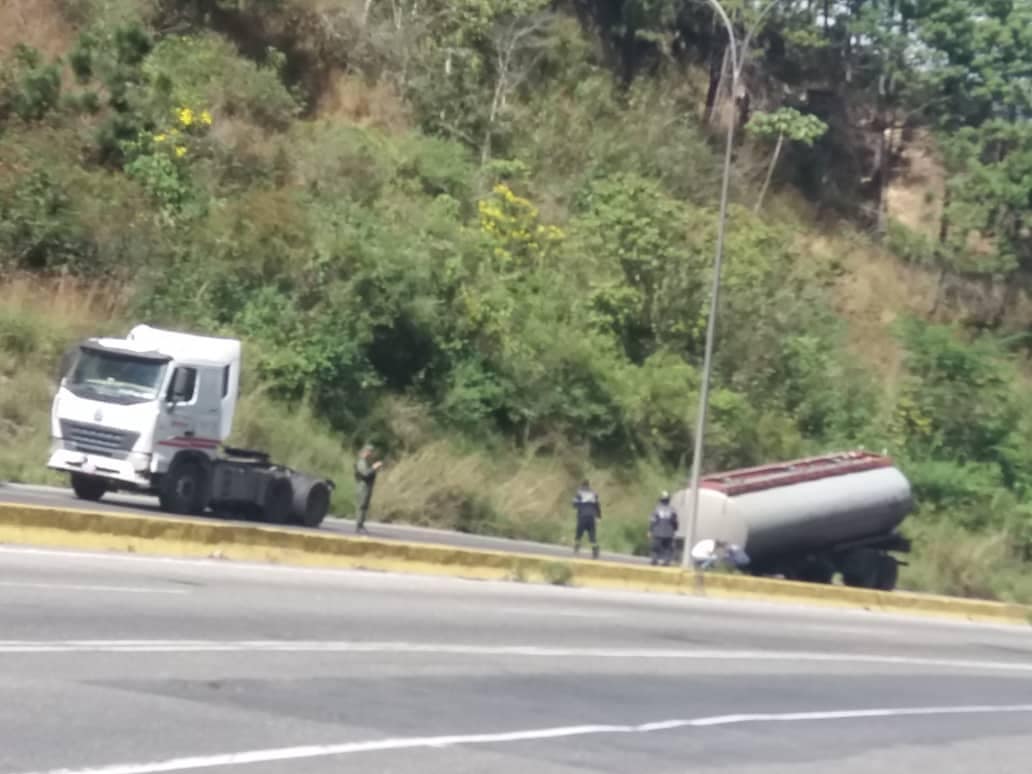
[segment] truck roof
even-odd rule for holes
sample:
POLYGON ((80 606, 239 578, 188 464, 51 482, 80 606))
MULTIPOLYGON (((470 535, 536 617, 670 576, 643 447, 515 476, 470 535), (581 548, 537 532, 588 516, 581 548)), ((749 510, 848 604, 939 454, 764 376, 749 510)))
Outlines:
POLYGON ((241 357, 241 342, 236 339, 197 335, 160 329, 145 325, 136 325, 131 331, 122 345, 129 344, 148 350, 168 355, 178 361, 200 365, 211 365, 222 366, 238 362, 241 357))
POLYGON ((104 338, 92 338, 79 342, 79 348, 114 353, 157 362, 166 362, 172 358, 167 354, 159 352, 147 346, 142 346, 138 343, 122 339, 104 338))
POLYGON ((730 496, 737 495, 831 477, 893 466, 892 458, 861 451, 852 451, 824 455, 785 462, 710 474, 700 479, 700 488, 718 491, 730 496))

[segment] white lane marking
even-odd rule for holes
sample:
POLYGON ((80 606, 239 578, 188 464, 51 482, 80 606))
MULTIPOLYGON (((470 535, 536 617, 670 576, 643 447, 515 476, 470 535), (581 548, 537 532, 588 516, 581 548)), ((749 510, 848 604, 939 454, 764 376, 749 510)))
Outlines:
POLYGON ((173 589, 165 588, 76 584, 44 583, 5 581, 0 581, 0 588, 65 591, 82 592, 106 592, 144 594, 189 594, 193 592, 188 589, 173 589))
POLYGON ((335 744, 274 748, 241 752, 188 757, 141 763, 120 764, 80 769, 57 769, 30 774, 152 774, 209 768, 348 755, 360 753, 381 752, 420 748, 440 749, 453 746, 499 744, 593 735, 643 734, 687 728, 705 728, 746 723, 826 721, 849 719, 986 714, 1032 713, 1032 704, 1020 705, 990 705, 843 710, 824 712, 756 713, 669 720, 637 725, 582 725, 496 733, 419 737, 406 737, 335 744))
POLYGON ((987 661, 823 652, 744 650, 739 651, 624 648, 559 647, 523 645, 484 645, 453 643, 420 643, 389 641, 336 641, 242 640, 224 641, 202 640, 70 640, 54 641, 0 640, 0 654, 77 653, 127 653, 282 652, 291 653, 312 652, 335 653, 412 654, 479 656, 516 656, 538 658, 567 658, 740 661, 783 661, 803 663, 852 663, 957 669, 1032 672, 1032 662, 987 661))

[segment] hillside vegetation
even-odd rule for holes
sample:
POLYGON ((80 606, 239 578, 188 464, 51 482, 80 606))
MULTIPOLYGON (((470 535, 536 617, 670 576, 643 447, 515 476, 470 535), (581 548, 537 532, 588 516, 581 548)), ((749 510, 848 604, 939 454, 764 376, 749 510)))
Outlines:
POLYGON ((920 552, 902 578, 910 587, 991 597, 1032 599, 1026 565, 1032 553, 1032 422, 1025 373, 1027 302, 1023 289, 1032 260, 1032 104, 1032 3, 962 0, 814 2, 728 2, 740 37, 752 41, 738 90, 731 92, 724 34, 705 3, 664 0, 570 3, 529 0, 84 0, 12 1, 0 15, 0 479, 45 480, 47 410, 58 356, 74 337, 141 321, 245 338, 246 380, 237 439, 341 481, 337 507, 349 510, 349 458, 361 438, 378 440, 390 462, 374 501, 375 516, 543 540, 570 539, 569 492, 578 477, 590 474, 608 506, 601 537, 610 548, 642 550, 647 512, 658 490, 682 485, 690 457, 714 245, 722 127, 739 124, 705 468, 710 471, 857 445, 894 454, 915 486, 921 512, 907 523, 920 552))

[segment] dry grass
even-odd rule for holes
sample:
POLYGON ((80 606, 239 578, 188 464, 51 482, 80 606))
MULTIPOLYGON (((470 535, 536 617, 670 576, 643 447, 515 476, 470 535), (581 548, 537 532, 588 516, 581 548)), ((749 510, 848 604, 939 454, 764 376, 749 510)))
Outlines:
POLYGON ((61 55, 67 51, 74 37, 75 31, 63 17, 57 4, 52 0, 1 0, 0 5, 0 60, 10 54, 19 42, 39 50, 50 57, 61 55))
POLYGON ((126 295, 109 287, 64 277, 44 279, 27 275, 14 275, 0 279, 0 479, 52 483, 59 480, 44 468, 49 441, 48 415, 53 393, 55 367, 62 351, 76 337, 111 328, 125 311, 126 295))
POLYGON ((16 313, 43 317, 51 328, 65 328, 74 334, 110 325, 112 321, 121 319, 127 307, 131 292, 129 287, 114 287, 108 283, 95 282, 66 275, 47 277, 26 273, 9 275, 0 279, 0 308, 8 315, 16 313))
POLYGON ((933 140, 926 132, 919 132, 907 145, 903 155, 903 167, 899 175, 891 182, 886 191, 886 208, 889 216, 913 230, 931 238, 937 238, 943 209, 946 175, 933 140))
POLYGON ((901 570, 901 588, 970 598, 993 599, 1023 603, 1032 603, 1032 578, 1026 565, 1016 553, 1010 536, 1003 532, 975 535, 947 522, 940 522, 920 526, 915 537, 915 554, 908 559, 909 565, 901 570))
MULTIPOLYGON (((572 543, 574 522, 570 500, 579 481, 562 459, 552 456, 519 455, 511 450, 493 456, 481 450, 464 450, 452 440, 439 440, 405 456, 384 470, 372 507, 380 519, 550 542, 572 543)), ((643 464, 626 480, 606 471, 593 471, 588 474, 603 503, 604 517, 599 526, 601 543, 609 547, 630 551, 644 549, 647 517, 661 488, 674 486, 661 472, 643 464)))
POLYGON ((329 75, 327 88, 320 94, 316 112, 317 117, 332 119, 389 132, 402 132, 410 127, 409 115, 401 97, 390 83, 383 81, 369 83, 359 77, 339 72, 329 75))

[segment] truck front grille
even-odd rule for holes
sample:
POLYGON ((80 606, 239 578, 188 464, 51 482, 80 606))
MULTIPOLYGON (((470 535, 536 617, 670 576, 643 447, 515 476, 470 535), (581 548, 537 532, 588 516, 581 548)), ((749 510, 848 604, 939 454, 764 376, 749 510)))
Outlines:
POLYGON ((106 456, 118 459, 125 459, 139 437, 139 433, 128 432, 90 424, 65 420, 60 420, 60 426, 65 447, 79 452, 106 456))

